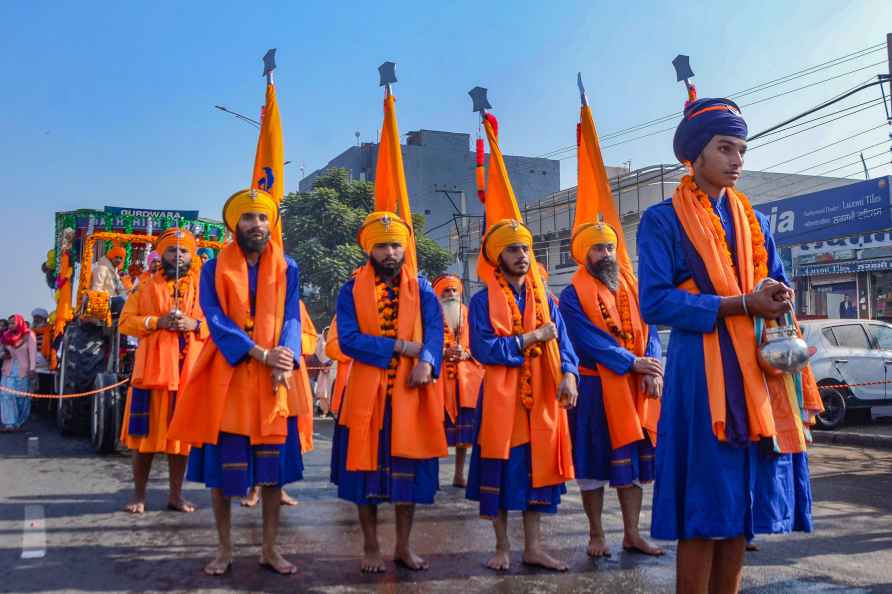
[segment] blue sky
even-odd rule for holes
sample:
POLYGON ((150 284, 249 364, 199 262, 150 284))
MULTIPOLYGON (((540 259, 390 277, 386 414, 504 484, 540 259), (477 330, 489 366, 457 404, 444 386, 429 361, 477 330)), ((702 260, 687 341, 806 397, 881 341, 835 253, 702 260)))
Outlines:
MULTIPOLYGON (((395 88, 401 132, 423 128, 475 133, 477 126, 466 91, 476 85, 486 86, 500 122, 503 149, 510 154, 540 155, 574 143, 578 106, 574 75, 584 73, 598 129, 605 134, 679 111, 685 94, 669 63, 677 53, 690 54, 701 96, 729 94, 882 42, 892 27, 892 4, 888 0, 724 3, 612 2, 389 2, 367 3, 299 2, 53 2, 20 0, 0 4, 0 184, 7 190, 5 231, 0 236, 6 276, 0 292, 0 315, 52 304, 38 268, 51 244, 52 211, 109 205, 154 208, 196 208, 214 218, 226 196, 249 182, 257 130, 213 108, 214 103, 256 117, 263 98, 260 58, 269 47, 279 48, 277 79, 286 142, 286 190, 296 189, 302 165, 309 173, 352 144, 356 130, 364 140, 373 140, 381 119, 381 91, 377 85, 377 65, 386 60, 396 61, 400 82, 395 88)), ((744 103, 837 75, 838 79, 743 109, 753 131, 760 130, 884 71, 867 65, 886 59, 884 51, 746 98, 744 103)), ((884 122, 882 107, 878 106, 752 153, 746 167, 759 169, 884 122)), ((610 165, 631 160, 633 168, 672 160, 670 131, 604 150, 610 165)), ((888 130, 882 128, 776 170, 793 171, 884 141, 888 130)), ((575 156, 562 152, 562 187, 575 182, 575 156)), ((877 175, 892 173, 882 157, 873 161, 877 175)), ((848 104, 879 97, 876 88, 848 104)), ((855 175, 857 166, 838 172, 855 175)))

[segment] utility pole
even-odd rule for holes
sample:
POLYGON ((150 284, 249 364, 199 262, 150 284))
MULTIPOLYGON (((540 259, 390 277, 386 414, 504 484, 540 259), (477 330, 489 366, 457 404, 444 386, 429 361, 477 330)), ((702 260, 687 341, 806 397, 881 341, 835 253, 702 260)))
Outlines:
POLYGON ((450 203, 454 211, 459 214, 462 220, 461 225, 453 218, 458 236, 459 240, 459 253, 458 255, 462 262, 462 282, 464 290, 463 294, 468 295, 470 279, 470 270, 468 256, 470 237, 470 223, 467 214, 467 203, 466 196, 464 191, 441 189, 435 186, 435 192, 444 194, 450 203), (452 191, 459 194, 460 204, 457 206, 451 195, 452 191))
MULTIPOLYGON (((887 51, 889 71, 890 110, 889 111, 890 116, 892 116, 892 33, 887 33, 887 51)), ((890 123, 892 123, 892 117, 890 117, 890 123)))

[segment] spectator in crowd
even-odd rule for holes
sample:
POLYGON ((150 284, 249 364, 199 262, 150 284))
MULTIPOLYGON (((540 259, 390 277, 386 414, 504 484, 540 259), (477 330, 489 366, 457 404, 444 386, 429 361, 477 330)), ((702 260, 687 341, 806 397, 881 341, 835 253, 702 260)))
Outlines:
POLYGON ((843 300, 840 304, 839 309, 839 318, 846 319, 851 319, 857 317, 857 310, 847 294, 845 295, 843 300))
MULTIPOLYGON (((22 315, 16 314, 9 318, 8 328, 0 337, 0 347, 5 355, 2 367, 2 387, 22 392, 29 392, 36 367, 36 339, 22 315)), ((31 398, 4 391, 0 393, 0 430, 5 432, 18 430, 30 417, 31 398)))

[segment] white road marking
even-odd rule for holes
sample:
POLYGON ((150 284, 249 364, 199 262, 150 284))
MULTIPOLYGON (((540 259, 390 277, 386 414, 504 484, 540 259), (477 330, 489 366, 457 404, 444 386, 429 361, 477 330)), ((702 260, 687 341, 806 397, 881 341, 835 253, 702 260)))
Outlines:
POLYGON ((44 509, 44 505, 26 505, 24 515, 24 524, 21 559, 34 559, 46 557, 46 535, 44 509))
POLYGON ((30 456, 39 456, 39 438, 36 436, 28 437, 27 444, 27 454, 30 456))

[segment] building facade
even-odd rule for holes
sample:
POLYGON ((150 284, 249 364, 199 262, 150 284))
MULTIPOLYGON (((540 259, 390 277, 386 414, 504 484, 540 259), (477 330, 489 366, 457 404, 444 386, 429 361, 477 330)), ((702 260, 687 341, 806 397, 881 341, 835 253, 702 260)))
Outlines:
MULTIPOLYGON (((406 143, 401 146, 408 190, 413 211, 426 214, 428 229, 440 229, 449 225, 462 212, 462 194, 464 194, 465 212, 472 216, 482 215, 482 206, 477 198, 475 182, 475 154, 471 149, 470 134, 427 130, 418 130, 406 133, 406 143)), ((523 204, 557 192, 560 187, 560 164, 557 160, 532 157, 505 155, 505 160, 518 201, 523 204)), ((302 179, 298 187, 302 192, 311 190, 315 179, 324 172, 333 168, 346 168, 355 180, 373 181, 377 162, 378 143, 363 143, 349 148, 321 168, 302 179)), ((445 246, 449 242, 446 231, 432 236, 445 246)))

